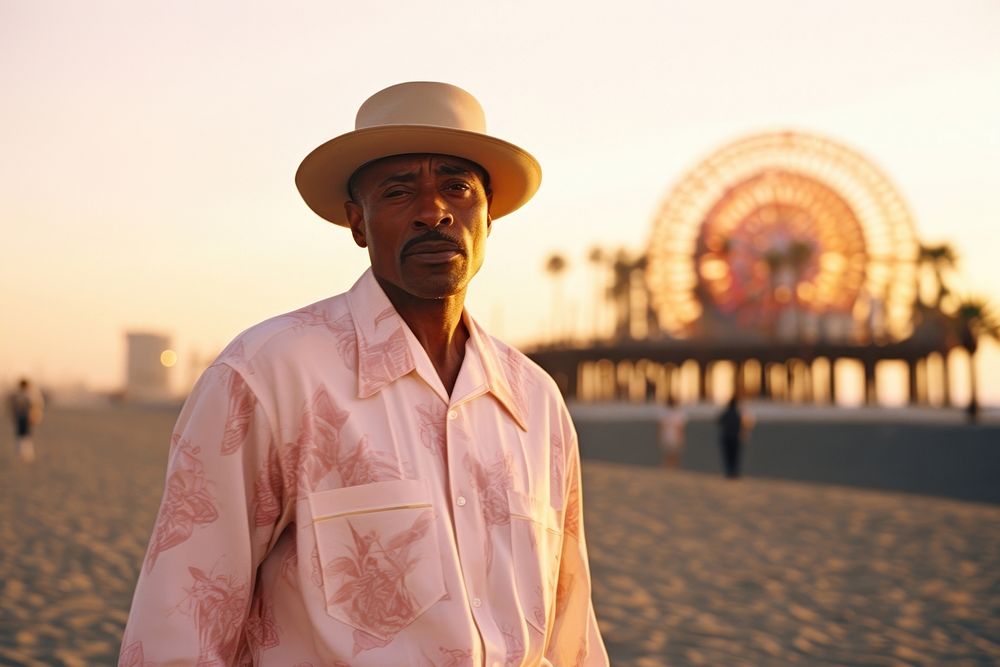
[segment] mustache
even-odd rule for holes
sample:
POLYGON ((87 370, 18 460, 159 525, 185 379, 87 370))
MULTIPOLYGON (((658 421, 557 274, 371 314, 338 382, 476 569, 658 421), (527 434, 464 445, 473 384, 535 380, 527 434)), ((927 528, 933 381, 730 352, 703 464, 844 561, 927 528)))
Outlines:
POLYGON ((443 242, 451 244, 459 251, 465 254, 465 250, 464 246, 460 240, 436 229, 432 229, 419 236, 412 239, 404 244, 400 254, 403 256, 407 255, 414 247, 426 242, 443 242))

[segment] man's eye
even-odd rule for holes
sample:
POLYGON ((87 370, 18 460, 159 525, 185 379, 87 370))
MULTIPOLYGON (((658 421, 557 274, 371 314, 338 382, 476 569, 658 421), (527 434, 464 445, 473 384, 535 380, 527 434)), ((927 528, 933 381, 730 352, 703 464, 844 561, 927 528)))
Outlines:
POLYGON ((388 198, 392 198, 401 196, 406 194, 406 191, 403 189, 392 189, 384 192, 384 197, 388 198))
POLYGON ((449 190, 462 191, 466 191, 472 188, 470 185, 464 182, 456 182, 450 184, 447 186, 449 190))

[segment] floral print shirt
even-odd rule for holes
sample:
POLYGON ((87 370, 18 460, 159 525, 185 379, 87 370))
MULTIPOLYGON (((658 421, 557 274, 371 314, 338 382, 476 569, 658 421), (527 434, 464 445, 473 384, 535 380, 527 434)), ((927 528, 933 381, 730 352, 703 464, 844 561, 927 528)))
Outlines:
POLYGON ((391 305, 369 269, 348 292, 257 325, 237 337, 202 376, 182 410, 172 440, 164 494, 138 582, 120 654, 120 667, 253 665, 291 667, 431 667, 604 666, 609 663, 594 616, 581 510, 579 459, 575 431, 553 380, 519 352, 489 336, 466 314, 470 337, 455 388, 449 397, 424 350, 391 305))

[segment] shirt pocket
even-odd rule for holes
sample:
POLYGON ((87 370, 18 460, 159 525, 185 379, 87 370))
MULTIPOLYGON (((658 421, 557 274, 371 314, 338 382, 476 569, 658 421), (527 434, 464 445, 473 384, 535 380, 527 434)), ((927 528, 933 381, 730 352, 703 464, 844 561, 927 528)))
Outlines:
POLYGON ((309 500, 319 557, 327 612, 333 618, 383 640, 389 640, 446 595, 436 525, 436 513, 424 482, 417 480, 395 480, 312 493, 309 500))
POLYGON ((549 504, 509 489, 507 493, 510 516, 511 542, 517 592, 521 607, 529 623, 544 634, 555 594, 563 536, 558 514, 549 504))

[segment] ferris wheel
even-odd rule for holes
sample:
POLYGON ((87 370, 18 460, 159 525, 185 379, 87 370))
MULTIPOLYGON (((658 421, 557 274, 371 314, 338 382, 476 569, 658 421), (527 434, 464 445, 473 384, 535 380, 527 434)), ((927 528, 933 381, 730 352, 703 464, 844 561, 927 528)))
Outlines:
POLYGON ((883 337, 899 341, 911 333, 919 245, 907 206, 889 180, 868 160, 842 144, 814 135, 788 131, 749 136, 723 147, 689 171, 666 196, 655 219, 648 247, 647 284, 659 327, 673 336, 712 335, 713 330, 771 333, 784 313, 857 320, 878 316, 883 337))

